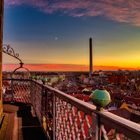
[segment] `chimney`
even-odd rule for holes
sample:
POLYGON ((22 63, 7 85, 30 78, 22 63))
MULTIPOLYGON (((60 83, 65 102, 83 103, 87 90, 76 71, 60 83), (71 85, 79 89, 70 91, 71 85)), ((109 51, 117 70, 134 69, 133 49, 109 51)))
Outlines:
POLYGON ((90 38, 89 41, 89 77, 92 78, 93 68, 92 55, 92 38, 90 38))

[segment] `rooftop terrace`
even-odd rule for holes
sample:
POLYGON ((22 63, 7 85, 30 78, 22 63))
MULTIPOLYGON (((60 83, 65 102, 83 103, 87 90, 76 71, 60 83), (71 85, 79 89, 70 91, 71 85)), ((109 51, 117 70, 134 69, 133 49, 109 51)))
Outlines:
MULTIPOLYGON (((9 90, 7 86, 7 91, 5 97, 5 102, 13 103, 17 105, 16 108, 17 120, 20 116, 20 119, 23 123, 18 126, 22 128, 20 131, 18 128, 18 139, 29 139, 29 137, 33 137, 37 138, 38 136, 44 138, 45 134, 47 136, 46 139, 53 139, 59 140, 63 139, 68 140, 87 140, 93 139, 97 140, 102 139, 110 140, 115 139, 120 139, 122 140, 127 139, 140 140, 140 125, 136 123, 130 121, 113 114, 105 110, 100 111, 96 110, 96 106, 85 102, 68 95, 63 92, 48 85, 44 85, 41 81, 39 82, 35 80, 29 79, 3 79, 3 84, 9 83, 9 90), (16 103, 25 103, 23 104, 18 104, 16 103)), ((9 108, 11 109, 14 107, 12 106, 9 108)), ((15 122, 14 125, 18 125, 15 122)), ((6 115, 8 113, 5 111, 6 115)), ((11 122, 10 128, 12 124, 11 122)), ((14 129, 11 131, 15 131, 14 129)))

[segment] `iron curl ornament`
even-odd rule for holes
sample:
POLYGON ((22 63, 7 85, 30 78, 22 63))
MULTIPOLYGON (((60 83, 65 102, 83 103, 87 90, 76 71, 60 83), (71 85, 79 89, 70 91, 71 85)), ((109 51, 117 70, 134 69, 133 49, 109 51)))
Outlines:
POLYGON ((15 68, 13 71, 12 75, 18 70, 22 68, 26 70, 29 74, 30 76, 30 72, 29 69, 28 69, 23 66, 24 64, 20 58, 19 59, 19 54, 17 53, 15 53, 14 49, 8 44, 3 44, 3 53, 4 53, 18 60, 19 62, 19 67, 15 68))
POLYGON ((21 64, 22 62, 23 61, 19 58, 19 54, 17 53, 15 53, 14 49, 8 44, 3 44, 3 51, 6 55, 7 53, 8 55, 13 57, 19 60, 20 62, 21 64))

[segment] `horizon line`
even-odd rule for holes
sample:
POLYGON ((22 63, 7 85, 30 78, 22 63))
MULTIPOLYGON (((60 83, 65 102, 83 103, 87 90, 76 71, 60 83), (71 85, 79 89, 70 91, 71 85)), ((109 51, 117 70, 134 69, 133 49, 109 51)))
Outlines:
MULTIPOLYGON (((24 64, 24 67, 27 67, 29 70, 34 71, 38 70, 41 71, 89 71, 89 65, 79 64, 53 64, 55 63, 51 64, 53 63, 49 64, 34 64, 28 63, 30 64, 24 64)), ((123 70, 140 70, 140 67, 130 67, 114 66, 98 65, 94 65, 93 68, 94 71, 99 70, 120 70, 118 69, 123 70)), ((10 64, 2 64, 3 68, 3 70, 13 70, 15 67, 16 69, 19 64, 14 64, 10 63, 12 64, 8 63, 10 64), (9 68, 6 66, 10 66, 9 68)))

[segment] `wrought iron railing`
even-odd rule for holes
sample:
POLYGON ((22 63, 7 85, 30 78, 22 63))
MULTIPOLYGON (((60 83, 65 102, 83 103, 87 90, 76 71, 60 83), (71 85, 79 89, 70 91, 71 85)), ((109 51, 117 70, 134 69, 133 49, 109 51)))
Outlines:
POLYGON ((120 140, 139 140, 140 138, 140 125, 113 114, 105 110, 101 111, 97 111, 95 106, 91 104, 84 102, 62 92, 56 89, 46 85, 43 85, 42 82, 38 82, 33 80, 27 80, 26 82, 25 78, 23 81, 18 80, 14 80, 13 83, 13 94, 18 93, 16 92, 25 88, 18 88, 22 87, 22 83, 26 89, 22 93, 17 95, 19 96, 27 94, 30 100, 38 118, 40 122, 46 133, 50 139, 63 140, 105 140, 115 140, 113 139, 120 140), (15 87, 18 87, 17 91, 15 87))
POLYGON ((30 87, 31 82, 27 79, 3 79, 3 101, 6 102, 21 102, 30 104, 31 102, 30 89, 31 85, 30 87))

